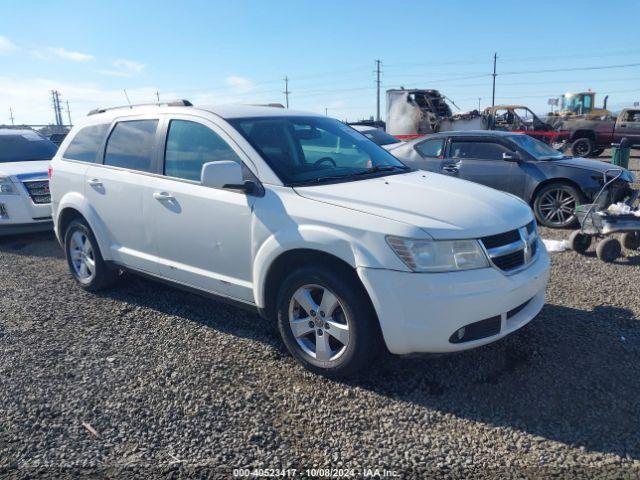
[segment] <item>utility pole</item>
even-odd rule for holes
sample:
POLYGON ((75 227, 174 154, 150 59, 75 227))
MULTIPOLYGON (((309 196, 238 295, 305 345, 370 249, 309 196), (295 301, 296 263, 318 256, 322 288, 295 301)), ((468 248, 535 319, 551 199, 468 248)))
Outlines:
POLYGON ((72 125, 71 115, 70 111, 69 102, 70 101, 66 100, 66 106, 68 118, 69 126, 70 128, 72 125))
POLYGON ((496 106, 495 105, 495 91, 496 75, 497 77, 496 71, 497 57, 497 53, 494 53, 493 72, 493 80, 492 101, 492 107, 496 106))
POLYGON ((286 75, 284 79, 285 83, 285 91, 283 92, 285 96, 286 104, 286 108, 289 108, 289 95, 291 92, 289 91, 288 84, 288 78, 286 75))
POLYGON ((376 121, 380 122, 381 121, 380 112, 380 75, 381 71, 380 70, 381 62, 378 58, 378 60, 375 60, 376 68, 376 84, 377 92, 376 101, 377 99, 376 108, 376 121))
POLYGON ((478 97, 478 111, 480 111, 481 107, 481 97, 478 97))
POLYGON ((325 116, 328 116, 328 109, 329 108, 325 107, 325 116))
POLYGON ((157 91, 154 93, 156 94, 157 102, 160 103, 159 92, 157 91))
POLYGON ((13 112, 11 107, 9 108, 10 112, 10 117, 12 126, 15 125, 14 121, 14 117, 13 112))
POLYGON ((60 95, 58 91, 54 90, 51 91, 52 97, 52 102, 54 111, 56 126, 62 126, 63 124, 62 116, 62 112, 60 104, 60 95))

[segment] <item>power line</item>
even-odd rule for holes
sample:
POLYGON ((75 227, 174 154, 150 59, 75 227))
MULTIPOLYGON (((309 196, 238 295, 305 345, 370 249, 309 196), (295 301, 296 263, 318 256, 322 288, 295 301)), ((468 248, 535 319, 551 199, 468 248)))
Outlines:
POLYGON ((538 73, 553 73, 571 71, 579 71, 600 70, 611 69, 624 68, 635 67, 640 66, 640 63, 631 63, 629 64, 625 64, 609 65, 601 66, 579 67, 566 68, 550 69, 536 70, 518 71, 506 72, 500 74, 502 75, 516 75, 538 73))

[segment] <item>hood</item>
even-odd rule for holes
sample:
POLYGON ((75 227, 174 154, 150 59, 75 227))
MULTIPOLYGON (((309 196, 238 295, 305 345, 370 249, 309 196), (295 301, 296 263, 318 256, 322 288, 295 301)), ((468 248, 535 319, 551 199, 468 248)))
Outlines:
POLYGON ((542 161, 555 165, 583 169, 603 173, 611 169, 620 169, 624 171, 628 171, 625 168, 614 166, 608 163, 597 160, 593 160, 582 158, 569 158, 560 160, 542 161))
POLYGON ((524 226, 534 218, 528 205, 514 196, 474 183, 438 174, 422 171, 408 173, 343 183, 295 188, 296 192, 305 198, 375 215, 421 228, 435 239, 451 239, 476 238, 500 233, 524 226))
POLYGON ((47 177, 48 173, 48 169, 50 162, 49 160, 40 160, 36 161, 12 162, 0 163, 0 176, 9 176, 14 181, 20 181, 28 178, 34 175, 47 177))

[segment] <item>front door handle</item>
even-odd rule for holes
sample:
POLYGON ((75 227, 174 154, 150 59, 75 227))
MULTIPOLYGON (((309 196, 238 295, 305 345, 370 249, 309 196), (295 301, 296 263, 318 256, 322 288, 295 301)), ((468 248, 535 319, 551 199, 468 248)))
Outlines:
POLYGON ((166 192, 154 192, 153 194, 153 198, 160 201, 170 201, 175 199, 175 197, 170 194, 166 192))
POLYGON ((98 179, 97 178, 93 178, 88 181, 88 184, 93 187, 103 187, 103 183, 98 179))

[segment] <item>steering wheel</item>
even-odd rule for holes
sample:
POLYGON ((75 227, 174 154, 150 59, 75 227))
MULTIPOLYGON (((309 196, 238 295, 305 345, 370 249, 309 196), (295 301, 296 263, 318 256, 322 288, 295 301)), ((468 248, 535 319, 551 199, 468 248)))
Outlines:
POLYGON ((326 163, 330 163, 335 167, 337 166, 335 161, 330 157, 323 157, 315 162, 314 165, 315 166, 319 166, 323 163, 328 162, 326 163))

